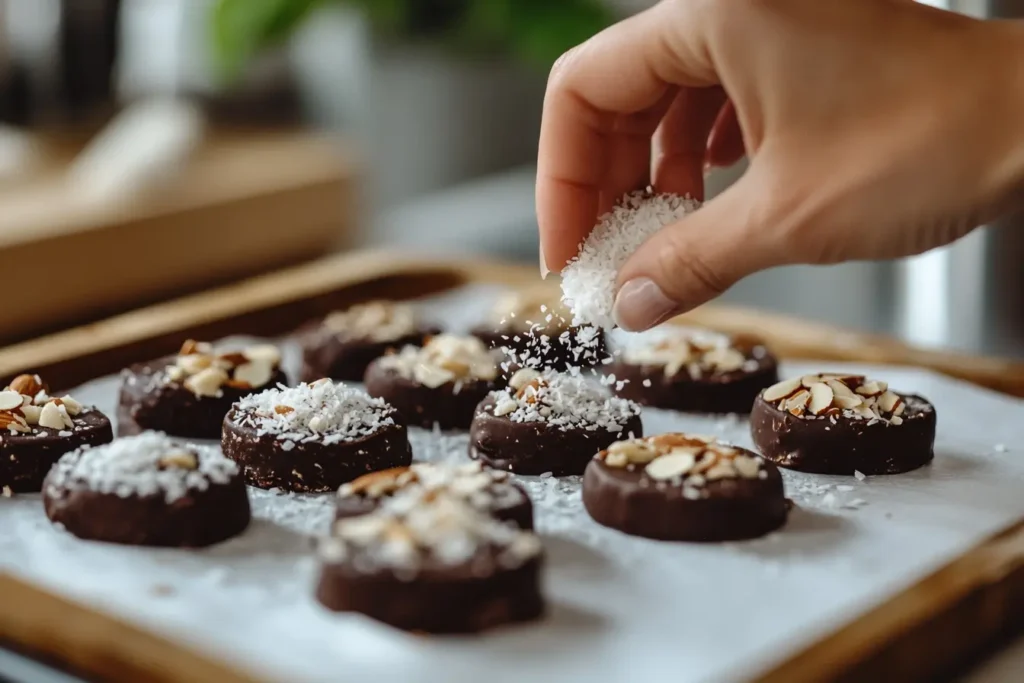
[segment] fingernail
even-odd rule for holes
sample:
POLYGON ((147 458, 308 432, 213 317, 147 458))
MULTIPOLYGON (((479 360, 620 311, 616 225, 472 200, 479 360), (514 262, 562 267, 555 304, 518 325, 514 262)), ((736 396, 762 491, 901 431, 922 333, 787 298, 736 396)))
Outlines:
POLYGON ((540 274, 542 279, 546 279, 550 272, 546 262, 545 256, 542 243, 539 247, 539 262, 540 274))
POLYGON ((626 331, 642 331, 659 324, 671 316, 679 309, 678 304, 669 298, 653 280, 645 277, 628 280, 618 291, 613 308, 613 317, 617 325, 626 331))

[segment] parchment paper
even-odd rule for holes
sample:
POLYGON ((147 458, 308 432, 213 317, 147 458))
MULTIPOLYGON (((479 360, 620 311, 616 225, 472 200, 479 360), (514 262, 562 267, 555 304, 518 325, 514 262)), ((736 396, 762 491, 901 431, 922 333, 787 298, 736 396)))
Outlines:
MULTIPOLYGON (((112 612, 270 679, 284 681, 527 681, 734 681, 753 675, 871 607, 1000 528, 1024 516, 1024 403, 920 370, 828 365, 824 367, 792 364, 783 368, 784 375, 831 369, 861 371, 889 381, 894 388, 929 396, 939 413, 935 464, 907 475, 858 479, 784 473, 788 495, 798 504, 786 528, 758 541, 717 545, 670 544, 629 537, 591 522, 580 503, 579 478, 521 478, 531 492, 547 554, 546 589, 551 611, 543 621, 472 637, 422 637, 402 633, 357 615, 339 615, 320 608, 311 595, 317 572, 310 539, 328 525, 333 497, 250 491, 256 520, 243 536, 203 551, 155 550, 84 542, 47 523, 38 494, 0 500, 0 566, 62 594, 112 612)), ((696 417, 646 409, 643 416, 646 434, 676 429, 715 434, 750 447, 745 419, 696 417)), ((492 288, 470 288, 425 303, 426 311, 460 330, 481 319, 497 292, 492 288)), ((420 460, 465 459, 466 435, 411 430, 415 455, 420 460)), ((91 382, 72 393, 113 416, 117 378, 91 382)), ((297 349, 287 347, 286 362, 294 367, 297 349)))

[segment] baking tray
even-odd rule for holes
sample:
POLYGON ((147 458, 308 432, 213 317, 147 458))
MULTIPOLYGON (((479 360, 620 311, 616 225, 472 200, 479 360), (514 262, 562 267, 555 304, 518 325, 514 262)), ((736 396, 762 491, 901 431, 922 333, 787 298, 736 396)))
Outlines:
MULTIPOLYGON (((707 611, 682 609, 658 626, 666 644, 707 642, 699 649, 715 652, 733 678, 772 681, 860 680, 875 675, 887 680, 923 680, 940 673, 1014 627, 1024 611, 1024 530, 1018 522, 1024 507, 1012 493, 1018 460, 994 448, 998 442, 1017 448, 1024 407, 1016 402, 924 372, 894 368, 889 374, 900 385, 939 398, 941 457, 927 473, 880 480, 848 494, 834 478, 789 477, 789 492, 802 506, 787 531, 766 541, 700 549, 681 547, 666 556, 651 542, 628 539, 632 549, 611 563, 599 550, 612 533, 590 527, 581 538, 573 529, 572 515, 553 515, 541 523, 552 559, 549 593, 555 606, 549 622, 466 641, 413 639, 354 617, 328 621, 342 648, 356 639, 363 646, 344 671, 403 674, 403 663, 437 649, 447 660, 448 680, 479 680, 481 656, 499 668, 488 677, 517 679, 530 673, 569 679, 573 671, 543 667, 567 656, 603 679, 653 678, 643 648, 614 640, 615 615, 606 614, 585 590, 596 582, 628 599, 634 590, 639 604, 655 590, 721 594, 763 593, 784 627, 787 612, 806 611, 808 594, 838 603, 834 614, 825 609, 784 644, 752 657, 743 649, 758 636, 707 611), (878 565, 844 566, 842 551, 831 542, 861 524, 880 524, 893 514, 892 528, 876 536, 878 565), (830 567, 832 576, 855 582, 875 571, 884 577, 834 601, 826 582, 802 597, 789 572, 797 567, 830 567), (904 571, 886 570, 887 557, 916 542, 922 554, 904 571), (955 503, 965 481, 984 510, 964 516, 955 503), (901 539, 899 529, 921 530, 918 510, 927 510, 934 532, 901 539), (693 566, 686 581, 675 585, 665 561, 693 566), (747 573, 721 585, 723 559, 747 573), (902 508, 890 506, 892 490, 905 486, 902 508), (918 526, 900 526, 902 516, 916 517, 918 526), (975 423, 998 419, 981 434, 975 423)), ((275 336, 331 308, 374 296, 408 297, 443 293, 468 284, 518 285, 536 279, 534 272, 498 264, 425 262, 379 253, 335 258, 0 351, 0 375, 38 369, 64 388, 109 373, 130 362, 174 350, 183 335, 215 339, 231 332, 275 336)), ((321 680, 297 668, 292 677, 245 654, 245 639, 224 651, 204 641, 201 625, 191 635, 179 625, 214 618, 207 614, 162 614, 179 629, 162 628, 160 618, 122 620, 125 606, 101 591, 76 603, 8 574, 0 578, 0 637, 41 654, 58 658, 92 675, 115 680, 222 681, 321 680)), ((937 366, 950 365, 987 383, 1004 382, 1021 371, 1014 363, 934 354, 920 357, 937 366), (1001 367, 999 377, 985 374, 992 367, 1001 367)), ((855 360, 857 335, 819 328, 815 347, 809 326, 799 338, 799 354, 855 360)), ((771 339, 784 356, 793 349, 784 343, 797 321, 752 316, 748 325, 771 339)), ((681 657, 672 680, 723 679, 726 670, 681 657)), ((904 362, 915 350, 865 339, 871 363, 904 362), (893 357, 880 357, 879 348, 900 349, 893 357)), ((694 316, 734 330, 743 327, 743 311, 709 308, 694 316)), ((733 438, 743 438, 743 423, 711 419, 707 426, 733 438)), ((141 594, 158 612, 182 609, 182 601, 141 594)), ((308 586, 292 587, 276 598, 310 602, 308 586)), ((644 417, 651 433, 676 423, 656 414, 644 417)), ((533 480, 528 483, 536 498, 563 484, 533 480)), ((93 546, 91 552, 115 557, 125 550, 93 546)), ((556 495, 571 500, 573 482, 556 495)), ((285 553, 302 552, 282 539, 285 553)), ((316 661, 315 647, 299 656, 316 661)), ((246 552, 277 541, 268 537, 246 552)), ((174 554, 167 563, 190 564, 174 554)), ((40 519, 40 533, 55 533, 40 519)), ((230 544, 213 553, 233 553, 230 544)), ((705 426, 695 417, 686 426, 705 426)), ((267 501, 257 494, 257 510, 267 501)), ((771 618, 758 631, 770 630, 771 618)))

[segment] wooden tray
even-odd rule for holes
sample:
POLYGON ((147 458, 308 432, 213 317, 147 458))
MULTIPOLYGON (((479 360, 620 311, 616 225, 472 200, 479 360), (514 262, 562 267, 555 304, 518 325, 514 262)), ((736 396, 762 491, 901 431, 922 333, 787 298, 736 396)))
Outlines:
MULTIPOLYGON (((234 333, 280 335, 336 307, 373 297, 408 298, 438 293, 469 282, 491 282, 516 286, 536 283, 537 271, 498 263, 427 261, 376 252, 340 255, 28 342, 0 349, 0 376, 6 378, 25 371, 43 372, 54 386, 65 388, 115 371, 126 364, 176 350, 182 337, 213 338, 234 333)), ((879 680, 930 681, 956 667, 1024 625, 1024 519, 867 613, 760 677, 760 681, 784 683, 879 680)), ((40 656, 56 660, 90 676, 119 681, 252 681, 256 679, 99 611, 54 596, 7 575, 0 576, 0 639, 40 656)), ((730 332, 761 334, 785 358, 919 365, 1017 395, 1024 395, 1024 363, 915 349, 885 337, 869 336, 779 316, 710 305, 684 318, 730 332)))

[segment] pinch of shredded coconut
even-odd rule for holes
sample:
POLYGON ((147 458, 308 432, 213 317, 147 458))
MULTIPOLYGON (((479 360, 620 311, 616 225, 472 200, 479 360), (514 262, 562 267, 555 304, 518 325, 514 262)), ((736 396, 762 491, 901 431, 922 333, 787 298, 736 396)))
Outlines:
POLYGON ((542 422, 564 431, 581 428, 589 430, 603 429, 612 432, 621 432, 631 418, 640 414, 640 407, 635 403, 623 398, 612 396, 600 385, 578 374, 560 373, 548 370, 542 373, 534 385, 518 390, 508 388, 491 393, 495 403, 494 413, 499 416, 504 415, 515 422, 542 422))
POLYGON ((122 437, 108 444, 78 449, 62 456, 48 477, 48 491, 49 495, 59 495, 62 490, 85 490, 122 497, 137 496, 150 496, 162 493, 166 502, 171 503, 185 496, 189 491, 203 491, 212 484, 226 484, 239 473, 235 461, 225 458, 216 447, 184 444, 160 432, 144 432, 134 436, 122 437), (161 467, 160 459, 182 451, 196 455, 197 468, 193 469, 174 467, 161 467))
POLYGON ((311 384, 301 384, 292 388, 283 386, 245 397, 235 404, 231 419, 238 425, 255 429, 257 436, 270 435, 280 441, 302 442, 316 440, 329 444, 356 440, 374 434, 384 427, 394 424, 395 410, 382 399, 371 397, 361 390, 328 380, 320 380, 311 384))
POLYGON ((581 245, 579 254, 571 260, 562 273, 563 299, 572 312, 574 325, 591 324, 606 329, 616 326, 612 316, 618 271, 635 251, 649 238, 665 226, 678 221, 699 207, 701 202, 672 194, 654 194, 651 189, 629 194, 607 214, 599 218, 597 225, 581 245))

